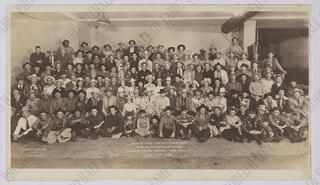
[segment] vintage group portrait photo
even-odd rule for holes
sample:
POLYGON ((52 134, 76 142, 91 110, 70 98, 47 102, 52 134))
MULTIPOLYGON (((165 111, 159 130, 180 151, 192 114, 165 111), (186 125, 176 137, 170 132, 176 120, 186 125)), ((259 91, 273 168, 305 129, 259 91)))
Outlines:
POLYGON ((67 180, 149 180, 151 185, 160 180, 305 180, 310 178, 311 169, 310 110, 310 6, 290 4, 276 5, 259 4, 227 5, 168 4, 118 5, 109 0, 103 0, 101 4, 63 5, 32 5, 21 7, 17 5, 7 5, 7 13, 11 21, 7 33, 7 80, 6 89, 10 102, 7 108, 7 176, 8 181, 67 180))

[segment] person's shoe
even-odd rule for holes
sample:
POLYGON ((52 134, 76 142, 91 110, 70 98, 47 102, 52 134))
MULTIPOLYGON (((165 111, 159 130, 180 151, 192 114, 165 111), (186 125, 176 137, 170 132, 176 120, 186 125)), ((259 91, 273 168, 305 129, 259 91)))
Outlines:
POLYGON ((258 138, 257 143, 258 145, 262 145, 262 141, 259 139, 258 138))

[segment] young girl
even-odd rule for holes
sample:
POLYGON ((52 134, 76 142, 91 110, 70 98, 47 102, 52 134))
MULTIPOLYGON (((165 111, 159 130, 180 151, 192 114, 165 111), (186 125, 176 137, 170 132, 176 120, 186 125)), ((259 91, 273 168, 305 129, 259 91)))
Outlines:
POLYGON ((136 133, 140 136, 144 137, 148 137, 151 133, 150 130, 150 124, 149 119, 146 115, 146 114, 145 110, 140 110, 138 119, 137 120, 137 128, 135 129, 135 133, 136 133))

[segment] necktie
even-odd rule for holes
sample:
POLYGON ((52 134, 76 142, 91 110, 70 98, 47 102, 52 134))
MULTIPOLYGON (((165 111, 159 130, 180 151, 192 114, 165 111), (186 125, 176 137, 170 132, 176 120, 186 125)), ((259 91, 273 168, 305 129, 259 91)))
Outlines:
POLYGON ((29 128, 29 123, 27 118, 25 118, 26 122, 26 130, 30 129, 29 128))

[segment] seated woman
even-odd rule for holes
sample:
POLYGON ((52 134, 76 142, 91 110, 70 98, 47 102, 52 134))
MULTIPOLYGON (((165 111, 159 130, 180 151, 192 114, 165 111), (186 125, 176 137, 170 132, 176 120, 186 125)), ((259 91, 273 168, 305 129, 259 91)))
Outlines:
POLYGON ((203 104, 199 106, 197 116, 196 114, 194 124, 192 127, 192 132, 195 137, 201 142, 204 142, 208 140, 210 135, 210 130, 208 126, 209 125, 210 117, 208 113, 208 107, 203 104))
POLYGON ((167 106, 165 110, 165 115, 162 116, 160 121, 159 130, 159 137, 161 138, 165 137, 166 138, 175 138, 176 127, 175 122, 175 116, 172 115, 172 111, 171 107, 167 106))
POLYGON ((147 118, 145 110, 140 110, 139 115, 137 121, 137 128, 135 129, 135 133, 142 137, 147 137, 151 134, 150 129, 150 121, 148 117, 147 118))
POLYGON ((225 116, 226 125, 220 128, 219 130, 222 136, 223 137, 229 141, 243 142, 244 137, 243 136, 241 127, 242 123, 241 119, 236 115, 236 108, 232 107, 231 107, 229 111, 229 114, 225 116))

